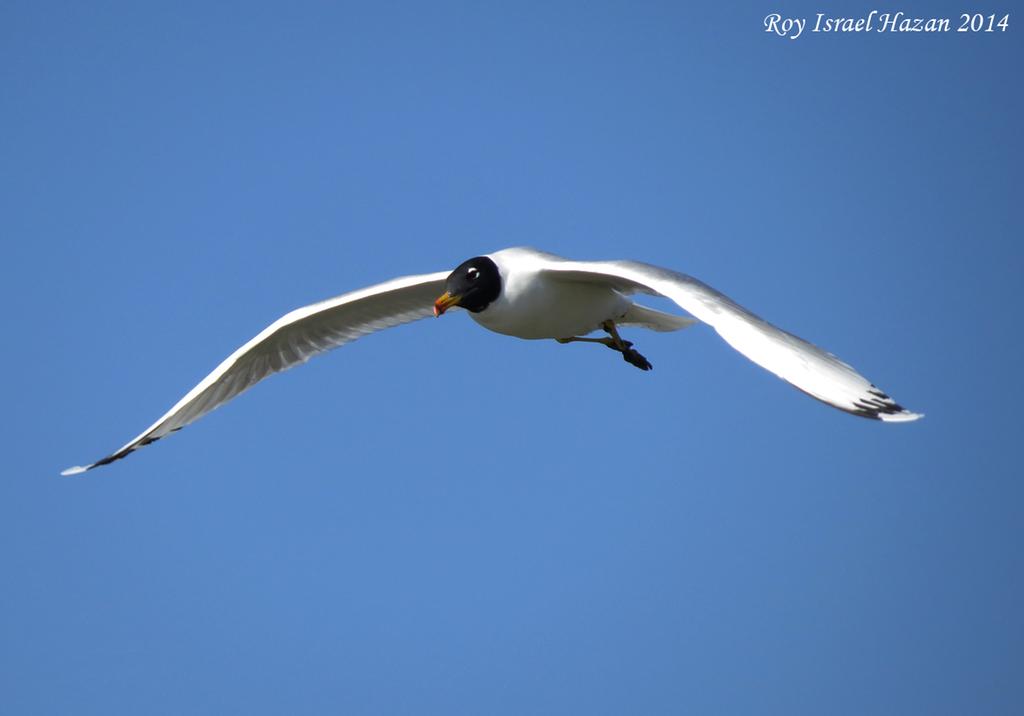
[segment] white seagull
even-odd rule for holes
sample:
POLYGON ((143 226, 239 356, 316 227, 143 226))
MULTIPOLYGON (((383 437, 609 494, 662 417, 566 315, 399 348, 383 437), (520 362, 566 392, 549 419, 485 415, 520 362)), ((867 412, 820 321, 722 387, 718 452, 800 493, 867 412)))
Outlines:
POLYGON ((553 339, 561 343, 588 342, 601 344, 620 353, 625 361, 647 371, 652 365, 618 334, 617 326, 639 326, 657 331, 676 331, 697 322, 692 318, 664 313, 634 303, 629 296, 639 293, 667 297, 697 319, 712 326, 734 349, 810 396, 853 415, 889 422, 915 421, 923 415, 906 410, 845 362, 812 344, 770 324, 701 281, 675 271, 636 261, 574 261, 522 246, 468 259, 452 271, 398 278, 288 312, 232 354, 145 431, 119 449, 89 465, 67 468, 62 475, 78 474, 119 459, 191 423, 271 375, 374 332, 430 316, 439 316, 452 307, 467 309, 474 321, 491 331, 524 339, 553 339), (584 337, 601 328, 608 337, 584 337))

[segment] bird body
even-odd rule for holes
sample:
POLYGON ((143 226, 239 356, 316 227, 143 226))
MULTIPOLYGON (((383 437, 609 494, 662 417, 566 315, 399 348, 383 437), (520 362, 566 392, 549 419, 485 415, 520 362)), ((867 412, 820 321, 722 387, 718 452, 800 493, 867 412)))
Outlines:
POLYGON ((638 293, 665 296, 697 319, 712 326, 734 349, 807 394, 847 413, 888 422, 910 422, 923 416, 904 409, 845 362, 816 346, 765 321, 706 284, 684 274, 636 261, 574 261, 520 246, 469 259, 452 271, 398 278, 287 313, 232 354, 145 431, 119 449, 92 464, 69 468, 61 474, 78 474, 119 459, 191 423, 268 376, 368 334, 459 307, 465 309, 478 324, 494 332, 529 340, 549 339, 600 343, 621 353, 626 361, 647 371, 652 365, 618 335, 617 326, 639 326, 658 331, 675 331, 695 323, 693 318, 657 311, 634 302, 630 297, 638 293), (609 338, 584 338, 600 328, 609 333, 609 338))
POLYGON ((552 256, 520 248, 512 248, 487 255, 499 269, 503 289, 499 297, 484 310, 470 315, 478 324, 494 332, 523 339, 555 339, 583 336, 598 330, 607 320, 620 321, 634 303, 609 285, 551 281, 544 276, 539 259, 552 256))

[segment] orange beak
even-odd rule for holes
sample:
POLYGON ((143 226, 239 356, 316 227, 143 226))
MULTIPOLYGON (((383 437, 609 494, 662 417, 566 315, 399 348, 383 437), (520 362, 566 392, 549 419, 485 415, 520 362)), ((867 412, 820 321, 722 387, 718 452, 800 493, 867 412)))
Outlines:
POLYGON ((458 305, 458 304, 461 297, 452 295, 445 291, 434 303, 434 313, 435 317, 438 317, 445 313, 450 307, 458 305))

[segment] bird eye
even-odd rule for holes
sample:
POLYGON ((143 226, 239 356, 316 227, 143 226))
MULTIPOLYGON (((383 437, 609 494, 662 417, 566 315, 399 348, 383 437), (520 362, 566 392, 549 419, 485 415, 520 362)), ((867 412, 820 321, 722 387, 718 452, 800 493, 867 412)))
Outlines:
POLYGON ((467 272, 467 278, 471 280, 476 280, 479 276, 479 271, 475 268, 470 268, 467 272))

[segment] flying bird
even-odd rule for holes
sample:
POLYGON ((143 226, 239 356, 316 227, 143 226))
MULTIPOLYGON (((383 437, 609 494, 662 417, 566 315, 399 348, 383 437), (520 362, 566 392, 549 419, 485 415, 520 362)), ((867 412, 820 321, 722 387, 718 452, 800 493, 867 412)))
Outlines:
POLYGON ((853 415, 889 422, 910 422, 924 416, 906 410, 845 362, 810 343, 772 325, 699 280, 668 269, 633 261, 574 261, 526 247, 516 247, 467 260, 451 271, 398 278, 298 309, 283 316, 229 356, 150 427, 116 451, 89 465, 70 467, 61 473, 68 476, 109 464, 188 425, 267 377, 371 333, 459 308, 467 311, 476 323, 494 332, 524 339, 552 339, 561 343, 584 342, 604 345, 641 370, 650 370, 653 365, 619 334, 618 327, 637 326, 657 331, 678 331, 700 321, 712 326, 731 347, 810 396, 853 415), (674 302, 694 318, 661 312, 632 302, 635 294, 663 296, 674 302), (600 329, 607 336, 587 337, 600 329))

